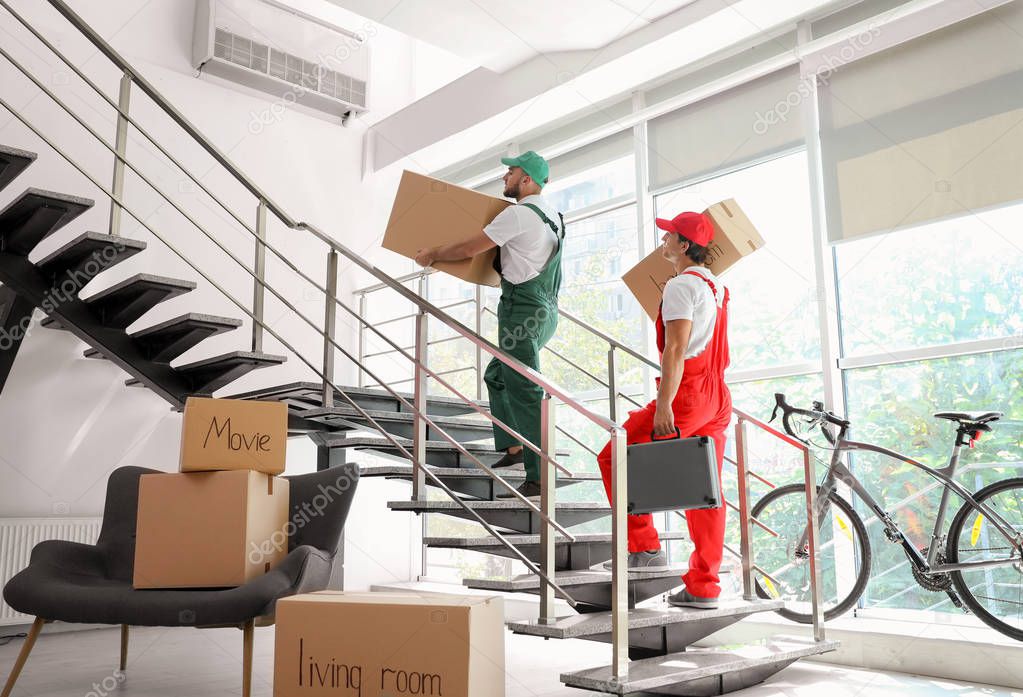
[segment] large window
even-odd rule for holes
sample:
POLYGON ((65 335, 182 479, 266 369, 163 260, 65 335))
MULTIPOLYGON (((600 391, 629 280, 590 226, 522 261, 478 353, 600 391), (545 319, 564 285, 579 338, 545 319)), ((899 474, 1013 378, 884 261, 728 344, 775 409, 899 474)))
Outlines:
POLYGON ((732 371, 779 367, 820 359, 820 340, 816 310, 816 282, 814 268, 806 153, 800 151, 775 160, 661 195, 656 198, 657 216, 669 218, 685 210, 701 211, 720 200, 734 198, 764 237, 766 246, 726 272, 722 279, 730 289, 731 301, 729 335, 732 352, 732 371))

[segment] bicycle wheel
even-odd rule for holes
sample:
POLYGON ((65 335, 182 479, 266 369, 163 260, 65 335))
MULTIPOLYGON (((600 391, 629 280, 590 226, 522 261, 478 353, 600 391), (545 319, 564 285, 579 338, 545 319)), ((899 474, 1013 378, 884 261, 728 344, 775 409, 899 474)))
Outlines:
MULTIPOLYGON (((796 549, 806 527, 806 503, 804 485, 792 484, 774 489, 756 503, 751 512, 752 516, 777 533, 777 538, 754 523, 752 530, 752 552, 755 563, 771 577, 755 570, 756 590, 760 598, 785 600, 785 606, 777 612, 787 619, 803 623, 812 623, 808 546, 796 549)), ((870 572, 871 551, 865 525, 847 501, 832 493, 818 535, 822 606, 825 620, 830 620, 840 616, 853 606, 864 590, 870 572)))
MULTIPOLYGON (((967 503, 957 512, 950 526, 945 559, 950 563, 1007 559, 1014 560, 1011 564, 983 569, 955 571, 950 574, 954 585, 964 603, 978 618, 991 627, 1012 638, 1023 641, 1023 560, 1004 537, 971 504, 967 503)), ((1023 478, 1014 478, 995 483, 977 492, 973 497, 1002 517, 1018 533, 1023 531, 1023 478)))

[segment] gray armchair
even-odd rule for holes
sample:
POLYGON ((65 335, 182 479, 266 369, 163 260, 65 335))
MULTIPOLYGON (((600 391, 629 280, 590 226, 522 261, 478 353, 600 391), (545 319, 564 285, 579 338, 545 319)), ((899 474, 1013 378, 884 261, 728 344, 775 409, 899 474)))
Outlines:
POLYGON ((243 696, 248 697, 251 686, 252 642, 255 623, 271 623, 277 598, 326 588, 360 474, 356 465, 345 465, 310 474, 289 477, 291 516, 288 556, 270 572, 238 588, 202 590, 133 590, 132 583, 139 476, 155 471, 137 467, 118 468, 109 477, 101 533, 95 546, 63 541, 46 541, 34 547, 29 566, 11 579, 4 588, 4 600, 15 610, 36 617, 0 697, 9 697, 44 623, 55 620, 76 623, 121 625, 121 671, 126 669, 129 626, 238 627, 243 630, 243 696))

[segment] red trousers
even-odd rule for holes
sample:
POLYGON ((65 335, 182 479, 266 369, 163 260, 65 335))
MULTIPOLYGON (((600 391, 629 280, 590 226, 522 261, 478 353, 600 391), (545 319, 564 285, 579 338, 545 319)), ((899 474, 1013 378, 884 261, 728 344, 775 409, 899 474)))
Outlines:
MULTIPOLYGON (((682 578, 688 591, 697 597, 714 598, 720 596, 719 573, 723 553, 726 507, 685 511, 690 538, 696 547, 690 558, 688 571, 682 578)), ((725 431, 731 419, 731 402, 727 387, 721 382, 712 379, 703 381, 699 396, 684 393, 686 385, 682 387, 673 407, 675 422, 683 438, 699 435, 714 438, 719 478, 721 471, 725 447, 725 431)), ((662 546, 651 514, 628 515, 628 549, 630 553, 657 550, 662 546)), ((624 425, 628 444, 650 442, 657 401, 652 401, 644 408, 631 412, 624 425)), ((609 442, 598 456, 598 462, 608 496, 610 501, 611 454, 609 442)))

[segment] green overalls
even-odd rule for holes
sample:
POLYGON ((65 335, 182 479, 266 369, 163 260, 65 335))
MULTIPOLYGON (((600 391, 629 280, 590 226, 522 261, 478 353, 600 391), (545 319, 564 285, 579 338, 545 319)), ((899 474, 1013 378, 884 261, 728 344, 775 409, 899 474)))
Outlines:
MULTIPOLYGON (((521 284, 512 284, 502 278, 501 286, 502 292, 498 307, 498 345, 507 354, 536 370, 540 368, 540 352, 554 334, 558 323, 558 295, 562 282, 561 262, 565 229, 562 215, 560 227, 548 218, 538 206, 522 204, 534 211, 552 230, 557 238, 554 253, 537 276, 521 284)), ((494 358, 485 371, 484 379, 488 387, 490 404, 493 415, 517 431, 539 448, 541 434, 540 413, 543 389, 494 358)), ((528 481, 540 481, 540 456, 528 449, 524 449, 524 464, 528 481)), ((495 450, 502 451, 522 443, 495 424, 494 428, 495 450)), ((500 247, 494 266, 500 272, 500 247)))

